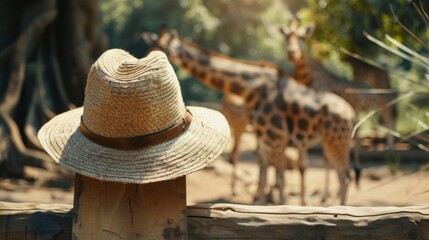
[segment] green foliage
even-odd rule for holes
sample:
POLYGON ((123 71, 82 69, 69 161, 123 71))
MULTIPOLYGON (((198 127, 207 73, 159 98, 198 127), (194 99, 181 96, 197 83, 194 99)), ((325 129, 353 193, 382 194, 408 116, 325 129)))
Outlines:
POLYGON ((303 9, 300 14, 306 22, 310 22, 316 24, 316 29, 310 45, 312 54, 325 59, 333 58, 331 55, 339 52, 340 48, 344 48, 350 51, 371 59, 391 68, 396 69, 399 67, 405 70, 409 70, 412 66, 411 62, 395 56, 368 39, 363 33, 367 33, 377 39, 384 40, 386 35, 422 54, 427 54, 427 50, 413 37, 407 31, 407 29, 423 39, 427 39, 429 35, 429 30, 425 24, 426 20, 421 17, 418 8, 429 9, 429 2, 425 1, 397 0, 393 1, 363 0, 308 0, 308 8, 303 9))
POLYGON ((138 9, 142 7, 142 2, 139 0, 127 1, 116 0, 112 1, 102 1, 100 4, 101 12, 103 13, 102 16, 103 25, 112 28, 116 33, 124 29, 127 18, 133 9, 138 9))
MULTIPOLYGON (((102 12, 103 24, 103 30, 108 34, 111 48, 115 47, 125 49, 137 57, 144 57, 149 47, 145 45, 140 37, 140 33, 145 31, 157 33, 162 25, 177 30, 179 34, 208 49, 236 58, 254 60, 266 60, 274 62, 287 68, 291 65, 285 64, 284 41, 278 30, 279 26, 287 23, 290 14, 282 0, 232 0, 180 0, 176 1, 166 0, 149 1, 135 0, 105 0, 100 3, 102 12)), ((199 85, 197 81, 190 81, 190 76, 180 72, 180 77, 185 100, 200 101, 219 101, 220 93, 212 93, 209 89, 199 85)))
POLYGON ((283 40, 278 31, 278 27, 282 24, 286 24, 290 16, 289 12, 285 7, 282 2, 277 0, 257 1, 243 0, 233 1, 223 0, 213 1, 207 0, 205 2, 212 13, 220 21, 216 32, 210 41, 218 45, 209 46, 230 56, 241 58, 257 60, 264 59, 278 62, 279 60, 284 58, 284 54, 278 51, 283 47, 283 40))
MULTIPOLYGON (((395 135, 406 141, 413 136, 426 132, 429 127, 428 95, 429 83, 429 19, 428 15, 429 7, 429 2, 422 0, 398 0, 390 1, 368 0, 308 0, 308 7, 299 12, 304 21, 316 24, 316 30, 311 42, 312 52, 318 54, 337 68, 340 64, 332 63, 341 47, 377 62, 389 69, 393 87, 401 92, 399 103, 399 114, 395 135), (364 32, 371 36, 372 40, 368 39, 364 32)), ((396 167, 396 161, 389 163, 393 172, 396 167)), ((425 145, 416 145, 428 151, 427 141, 425 145)))
MULTIPOLYGON (((303 11, 301 13, 306 20, 316 23, 317 27, 314 38, 322 42, 328 43, 332 46, 341 46, 350 50, 369 57, 375 57, 383 50, 368 40, 362 33, 366 32, 379 39, 383 39, 386 33, 403 43, 409 35, 404 28, 402 28, 397 19, 411 30, 418 35, 428 35, 427 29, 424 23, 419 17, 414 6, 421 4, 417 1, 401 0, 389 1, 367 0, 308 0, 309 7, 303 11)), ((410 43, 415 50, 419 50, 421 46, 413 40, 410 43)), ((429 4, 426 0, 421 2, 424 9, 429 9, 429 4)))

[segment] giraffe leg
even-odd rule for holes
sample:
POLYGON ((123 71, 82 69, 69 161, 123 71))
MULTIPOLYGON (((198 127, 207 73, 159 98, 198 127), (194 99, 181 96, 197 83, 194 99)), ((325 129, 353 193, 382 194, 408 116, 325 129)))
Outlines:
MULTIPOLYGON (((381 111, 380 113, 382 118, 388 129, 393 130, 395 130, 395 126, 394 111, 395 111, 394 106, 392 106, 388 108, 381 111)), ((393 150, 395 142, 394 137, 392 134, 388 134, 387 137, 386 142, 388 149, 389 150, 393 150)))
POLYGON ((236 183, 238 179, 238 172, 237 165, 239 160, 239 156, 240 140, 243 133, 244 133, 249 120, 247 111, 245 105, 241 102, 237 102, 235 99, 225 95, 222 101, 222 106, 221 110, 227 119, 229 124, 232 129, 233 137, 234 141, 233 148, 229 156, 229 161, 232 165, 233 168, 231 182, 231 191, 233 196, 237 195, 237 190, 236 183))
POLYGON ((347 168, 340 168, 342 169, 337 169, 337 173, 340 187, 339 191, 340 203, 341 205, 345 205, 346 204, 346 200, 347 192, 350 181, 350 177, 349 172, 347 168))
POLYGON ((285 179, 284 175, 285 170, 284 169, 280 167, 276 167, 276 187, 278 188, 279 194, 279 204, 283 205, 286 204, 285 187, 285 179))
POLYGON ((354 137, 354 146, 353 150, 354 158, 354 162, 353 166, 355 174, 355 180, 356 186, 359 190, 359 182, 362 169, 359 156, 360 144, 360 140, 356 133, 356 135, 354 137))
POLYGON ((324 192, 322 196, 321 203, 325 203, 329 195, 329 190, 330 180, 329 176, 330 172, 330 165, 328 160, 326 156, 324 156, 324 160, 325 174, 325 181, 324 192))
POLYGON ((307 166, 307 151, 303 149, 299 149, 299 157, 298 162, 301 180, 301 205, 305 206, 306 204, 306 199, 305 195, 306 191, 305 186, 305 173, 307 166))
POLYGON ((255 204, 259 204, 261 205, 266 204, 266 197, 264 193, 264 190, 267 183, 267 170, 268 166, 265 164, 260 164, 259 175, 259 179, 257 191, 255 196, 254 201, 255 204))
POLYGON ((346 136, 350 136, 349 133, 345 133, 341 136, 344 136, 342 142, 335 144, 324 143, 324 154, 330 162, 335 170, 338 178, 339 183, 339 187, 338 196, 339 196, 341 205, 346 205, 346 200, 347 192, 350 181, 351 183, 350 170, 350 146, 349 140, 346 136))
POLYGON ((270 188, 270 192, 267 196, 268 201, 270 201, 270 199, 273 204, 274 202, 273 194, 275 189, 279 190, 278 191, 278 197, 279 201, 278 204, 282 204, 282 205, 286 203, 285 186, 285 170, 288 168, 292 161, 289 157, 285 155, 285 150, 286 146, 282 145, 275 146, 277 147, 272 148, 270 152, 272 153, 271 158, 272 161, 274 159, 273 164, 275 168, 275 184, 274 186, 270 188))
POLYGON ((282 205, 286 204, 285 189, 285 180, 284 176, 285 172, 285 169, 278 166, 276 166, 275 169, 275 177, 276 175, 275 181, 275 185, 271 187, 269 192, 267 195, 267 203, 275 203, 274 193, 276 188, 278 190, 278 194, 279 200, 278 204, 282 205))
POLYGON ((232 195, 235 196, 237 195, 237 189, 236 184, 238 177, 238 171, 237 166, 239 159, 239 153, 240 139, 243 132, 241 131, 237 131, 240 129, 234 129, 234 145, 230 155, 230 163, 232 164, 233 168, 232 178, 231 183, 232 195))
POLYGON ((238 177, 237 178, 238 172, 237 174, 237 169, 236 165, 233 165, 233 169, 231 183, 231 192, 232 196, 237 196, 237 187, 236 185, 238 177))

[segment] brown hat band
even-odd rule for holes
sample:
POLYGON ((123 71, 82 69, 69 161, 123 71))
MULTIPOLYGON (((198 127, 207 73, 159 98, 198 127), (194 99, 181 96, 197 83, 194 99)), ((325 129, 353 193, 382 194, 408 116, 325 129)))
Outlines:
POLYGON ((95 133, 91 131, 87 128, 83 122, 82 118, 80 124, 80 129, 83 135, 90 140, 95 143, 105 147, 112 148, 120 150, 134 150, 141 149, 156 145, 173 139, 179 135, 187 130, 189 126, 192 121, 192 114, 187 110, 186 114, 182 122, 178 124, 157 132, 141 136, 132 137, 114 138, 102 136, 95 133))

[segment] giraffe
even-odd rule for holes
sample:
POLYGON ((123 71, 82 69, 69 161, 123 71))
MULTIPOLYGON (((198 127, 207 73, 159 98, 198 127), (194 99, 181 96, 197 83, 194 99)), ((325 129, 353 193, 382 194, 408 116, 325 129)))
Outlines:
MULTIPOLYGON (((221 111, 225 116, 229 124, 232 129, 233 139, 234 140, 232 149, 229 157, 229 161, 233 167, 233 171, 231 183, 232 195, 237 195, 236 183, 238 176, 237 164, 239 161, 239 150, 241 137, 246 130, 246 126, 250 124, 249 117, 249 112, 244 101, 244 99, 236 95, 224 95, 221 104, 221 111)), ((257 71, 265 68, 258 68, 264 65, 266 69, 270 69, 268 74, 265 75, 267 81, 278 80, 278 72, 280 69, 276 66, 267 62, 253 62, 240 60, 240 62, 246 63, 257 66, 259 66, 253 70, 257 71)), ((152 33, 145 32, 141 34, 145 42, 149 45, 152 50, 155 47, 158 36, 152 33)), ((186 62, 185 64, 181 61, 177 61, 176 58, 170 58, 171 62, 179 66, 186 68, 186 62)), ((293 160, 286 158, 288 162, 287 168, 291 169, 293 160)), ((227 64, 222 69, 228 69, 227 64)), ((201 76, 194 76, 195 78, 199 78, 201 76)))
MULTIPOLYGON (((390 78, 388 73, 386 69, 379 65, 371 61, 367 62, 358 58, 354 55, 346 54, 344 60, 349 63, 352 67, 353 71, 353 80, 370 86, 375 89, 386 90, 392 89, 390 82, 390 78)), ((386 109, 383 109, 381 115, 378 119, 383 121, 391 130, 395 130, 396 125, 395 120, 397 118, 398 110, 397 104, 386 109)), ((389 149, 392 149, 395 143, 395 137, 390 134, 387 137, 386 142, 389 149)), ((386 102, 398 97, 398 93, 389 92, 386 96, 386 102)))
MULTIPOLYGON (((295 79, 299 82, 305 85, 313 88, 319 90, 332 92, 344 98, 357 112, 366 111, 382 108, 395 98, 398 97, 396 93, 381 94, 363 93, 349 93, 348 91, 353 89, 366 90, 371 90, 372 88, 361 81, 349 81, 335 75, 330 72, 318 61, 309 56, 306 46, 306 39, 310 37, 314 30, 314 25, 302 26, 298 20, 298 23, 291 22, 287 27, 280 28, 280 32, 283 34, 286 41, 286 50, 288 60, 295 64, 295 79)), ((395 123, 396 109, 392 107, 380 110, 381 117, 389 129, 395 129, 395 123)), ((389 134, 387 140, 388 149, 392 149, 394 144, 394 136, 389 134)), ((355 72, 354 76, 359 78, 357 79, 368 78, 367 74, 355 72)))
POLYGON ((299 153, 298 165, 301 175, 301 203, 305 206, 305 187, 304 180, 307 161, 307 149, 321 142, 324 150, 324 157, 335 167, 340 185, 339 194, 341 204, 345 204, 348 186, 351 179, 349 157, 352 129, 355 122, 355 113, 353 109, 346 101, 334 94, 326 92, 318 92, 292 80, 279 68, 275 65, 257 64, 231 58, 202 48, 178 35, 173 31, 162 29, 154 45, 158 49, 163 50, 169 57, 170 61, 186 69, 199 81, 206 85, 227 95, 238 96, 243 98, 258 140, 257 151, 259 166, 259 177, 258 186, 255 196, 255 203, 266 204, 266 196, 263 192, 267 182, 267 168, 271 165, 275 167, 276 173, 276 184, 279 190, 281 204, 285 204, 284 185, 284 173, 288 163, 284 151, 288 145, 297 148, 299 153))

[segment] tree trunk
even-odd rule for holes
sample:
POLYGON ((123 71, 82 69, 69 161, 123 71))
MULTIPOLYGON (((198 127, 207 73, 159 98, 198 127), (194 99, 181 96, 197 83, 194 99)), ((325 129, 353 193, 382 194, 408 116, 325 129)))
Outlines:
POLYGON ((54 116, 71 108, 82 105, 86 77, 92 63, 106 48, 106 38, 101 34, 98 4, 98 0, 66 0, 10 1, 1 4, 0 13, 0 31, 1 35, 0 44, 0 176, 7 177, 25 177, 23 166, 27 165, 46 168, 51 166, 52 162, 47 154, 43 151, 37 138, 37 131, 44 123, 54 116))

